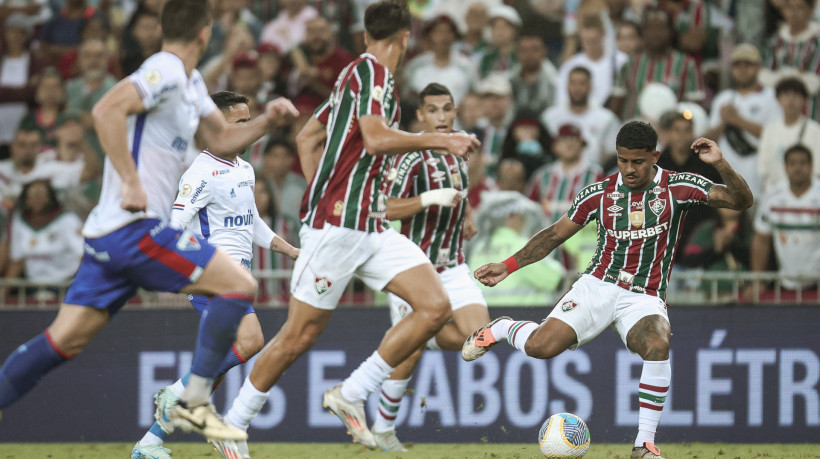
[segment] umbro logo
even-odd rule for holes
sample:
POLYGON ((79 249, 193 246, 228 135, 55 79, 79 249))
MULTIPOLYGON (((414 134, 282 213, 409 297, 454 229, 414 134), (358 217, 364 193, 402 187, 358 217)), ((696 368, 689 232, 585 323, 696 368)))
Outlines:
POLYGON ((613 205, 609 207, 606 209, 610 212, 619 212, 623 210, 623 208, 617 205, 613 205))

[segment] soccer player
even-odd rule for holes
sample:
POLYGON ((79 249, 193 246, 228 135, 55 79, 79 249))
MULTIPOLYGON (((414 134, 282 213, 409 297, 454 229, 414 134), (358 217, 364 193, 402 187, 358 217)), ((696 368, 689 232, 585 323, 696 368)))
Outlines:
POLYGON ((139 288, 212 296, 212 300, 201 321, 191 375, 173 415, 175 425, 213 439, 245 440, 246 433, 224 423, 209 401, 213 381, 235 338, 237 326, 249 308, 256 291, 256 280, 226 253, 190 233, 167 225, 187 147, 196 137, 213 152, 219 154, 244 148, 275 126, 292 120, 298 113, 291 103, 283 98, 268 103, 264 114, 246 123, 229 125, 214 105, 195 66, 210 41, 213 13, 209 3, 196 0, 169 0, 164 7, 161 20, 164 37, 162 51, 147 59, 141 67, 106 93, 92 111, 99 140, 107 156, 100 200, 83 227, 86 253, 54 321, 45 331, 15 350, 0 369, 0 410, 5 409, 34 387, 42 376, 79 353, 139 288))
POLYGON ((277 334, 258 355, 253 369, 226 417, 228 423, 246 430, 251 420, 265 403, 268 391, 294 361, 312 346, 328 322, 346 286, 355 274, 373 289, 394 293, 411 305, 413 311, 386 333, 379 347, 346 381, 325 393, 324 404, 341 418, 354 440, 372 448, 377 447, 364 417, 363 402, 368 394, 379 388, 396 367, 438 332, 452 316, 448 297, 429 259, 419 247, 391 228, 385 220, 387 195, 385 179, 390 155, 414 151, 432 150, 464 156, 481 145, 475 138, 467 134, 439 132, 412 134, 389 127, 399 124, 399 106, 392 75, 403 59, 409 40, 410 15, 406 5, 398 0, 385 0, 368 6, 365 15, 367 50, 340 73, 330 98, 306 124, 298 138, 303 168, 310 182, 305 198, 306 208, 300 233, 301 252, 293 271, 288 319, 277 334))
POLYGON ((752 206, 753 197, 746 182, 731 168, 714 141, 703 138, 695 140, 692 147, 701 160, 717 169, 725 185, 715 184, 697 174, 670 172, 655 166, 661 152, 656 150, 657 134, 649 124, 633 120, 623 126, 617 136, 616 144, 619 172, 586 187, 579 192, 567 214, 554 224, 539 232, 520 250, 503 262, 484 265, 475 271, 476 278, 485 285, 494 286, 519 268, 542 259, 593 219, 598 221, 598 245, 595 255, 584 274, 558 302, 544 322, 515 321, 507 317, 498 318, 479 329, 465 341, 461 356, 468 361, 478 359, 502 339, 532 358, 548 359, 588 342, 610 326, 614 327, 629 350, 643 358, 644 362, 639 388, 639 430, 631 458, 662 459, 654 438, 670 383, 669 343, 671 331, 664 299, 682 221, 688 209, 697 204, 742 210, 752 206))
MULTIPOLYGON (((463 239, 471 239, 476 231, 469 205, 464 197, 469 186, 467 161, 452 155, 442 155, 430 149, 396 156, 388 177, 394 176, 387 201, 387 217, 391 220, 401 220, 401 232, 424 251, 439 275, 449 298, 453 312, 453 323, 447 323, 427 346, 434 349, 460 350, 464 340, 475 330, 489 321, 489 313, 481 291, 464 261, 462 246, 463 239)), ((381 385, 378 416, 371 430, 379 447, 387 451, 406 451, 395 433, 395 419, 410 378, 422 355, 423 345, 407 359, 395 368, 389 379, 381 385)), ((432 82, 421 91, 416 115, 426 132, 452 133, 457 108, 448 87, 432 82)), ((410 304, 390 292, 388 296, 392 321, 394 325, 411 311, 410 304)))
MULTIPOLYGON (((195 160, 180 180, 178 195, 171 212, 171 225, 182 229, 191 228, 197 236, 206 239, 213 246, 222 248, 236 261, 250 271, 253 243, 296 259, 299 251, 273 232, 259 216, 254 198, 255 174, 250 164, 240 158, 243 149, 218 156, 205 149, 195 160)), ((169 451, 161 445, 174 430, 173 424, 168 422, 170 410, 176 405, 190 376, 186 376, 160 391, 154 396, 157 404, 157 421, 132 450, 132 459, 157 459, 170 458, 169 451)), ((249 307, 239 324, 236 340, 219 367, 218 373, 220 377, 232 368, 250 359, 263 347, 264 341, 260 323, 253 307, 249 307)), ((214 93, 211 98, 229 124, 245 123, 251 120, 247 97, 228 91, 214 93)), ((207 308, 210 301, 208 297, 197 295, 187 295, 191 304, 201 315, 207 308)), ((217 449, 226 447, 215 440, 214 444, 217 449)))

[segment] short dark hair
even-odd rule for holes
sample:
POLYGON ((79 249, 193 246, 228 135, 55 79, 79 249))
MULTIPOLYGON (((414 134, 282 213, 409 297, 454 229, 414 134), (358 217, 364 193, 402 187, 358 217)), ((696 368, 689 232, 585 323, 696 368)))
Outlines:
POLYGON ((810 164, 813 164, 813 155, 810 149, 806 145, 802 144, 796 144, 787 148, 784 153, 784 163, 786 163, 790 154, 797 153, 802 153, 806 155, 808 159, 810 164))
POLYGON ((168 41, 190 42, 195 40, 202 28, 207 26, 213 22, 213 8, 210 1, 204 0, 169 0, 164 6, 160 15, 160 21, 162 29, 163 40, 168 41))
POLYGON ((420 92, 419 97, 419 102, 418 104, 419 108, 423 107, 425 98, 428 96, 441 96, 445 95, 450 97, 451 101, 455 102, 451 92, 446 86, 435 82, 429 84, 420 92))
POLYGON ((796 77, 787 77, 778 81, 775 88, 776 96, 778 97, 782 94, 788 92, 793 92, 798 94, 807 99, 808 97, 808 91, 802 80, 796 77))
POLYGON ((246 96, 230 91, 221 91, 211 95, 211 98, 216 105, 221 111, 226 112, 233 106, 239 104, 246 104, 250 101, 246 96))
POLYGON ((569 74, 576 73, 581 73, 585 74, 588 79, 591 80, 592 78, 590 70, 586 67, 582 66, 579 65, 574 67, 570 70, 569 74))
POLYGON ((636 150, 655 151, 657 146, 658 138, 657 133, 651 125, 645 122, 639 121, 630 121, 622 126, 617 135, 616 140, 616 147, 621 147, 630 150, 636 150))
POLYGON ((409 30, 411 26, 411 16, 408 8, 405 2, 394 0, 384 0, 366 7, 364 18, 365 28, 369 36, 376 40, 383 40, 402 30, 409 30))
POLYGON ((266 155, 272 152, 275 147, 282 147, 287 150, 290 154, 295 155, 296 153, 296 148, 294 144, 282 138, 272 138, 266 145, 263 155, 266 155))

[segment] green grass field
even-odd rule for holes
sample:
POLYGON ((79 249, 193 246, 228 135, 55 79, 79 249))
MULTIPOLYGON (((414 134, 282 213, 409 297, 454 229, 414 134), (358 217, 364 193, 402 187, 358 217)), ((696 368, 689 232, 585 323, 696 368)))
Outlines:
MULTIPOLYGON (((534 442, 530 444, 406 444, 410 452, 404 453, 389 453, 378 451, 370 451, 353 444, 327 443, 252 443, 249 450, 254 459, 273 458, 354 458, 359 459, 426 458, 541 458, 537 446, 534 442)), ((783 445, 771 444, 721 444, 684 443, 661 445, 664 456, 668 459, 685 459, 816 458, 820 459, 820 444, 783 445)), ((17 444, 0 444, 0 459, 59 459, 64 458, 79 459, 128 458, 133 444, 115 443, 59 443, 17 444)), ((221 456, 204 443, 168 443, 175 458, 220 458, 221 456)), ((590 459, 625 459, 629 457, 630 446, 625 444, 593 444, 585 458, 590 459)))

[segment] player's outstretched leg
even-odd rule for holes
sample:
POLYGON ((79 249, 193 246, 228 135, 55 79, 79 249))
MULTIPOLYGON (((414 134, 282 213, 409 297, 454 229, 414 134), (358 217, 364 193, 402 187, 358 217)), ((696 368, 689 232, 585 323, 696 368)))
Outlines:
POLYGON ((466 361, 472 361, 484 355, 501 340, 506 339, 507 334, 500 331, 501 327, 508 328, 511 323, 515 323, 511 317, 506 316, 502 316, 488 323, 474 332, 466 339, 462 348, 462 358, 466 361), (497 334, 492 332, 492 328, 499 324, 496 330, 497 334))

